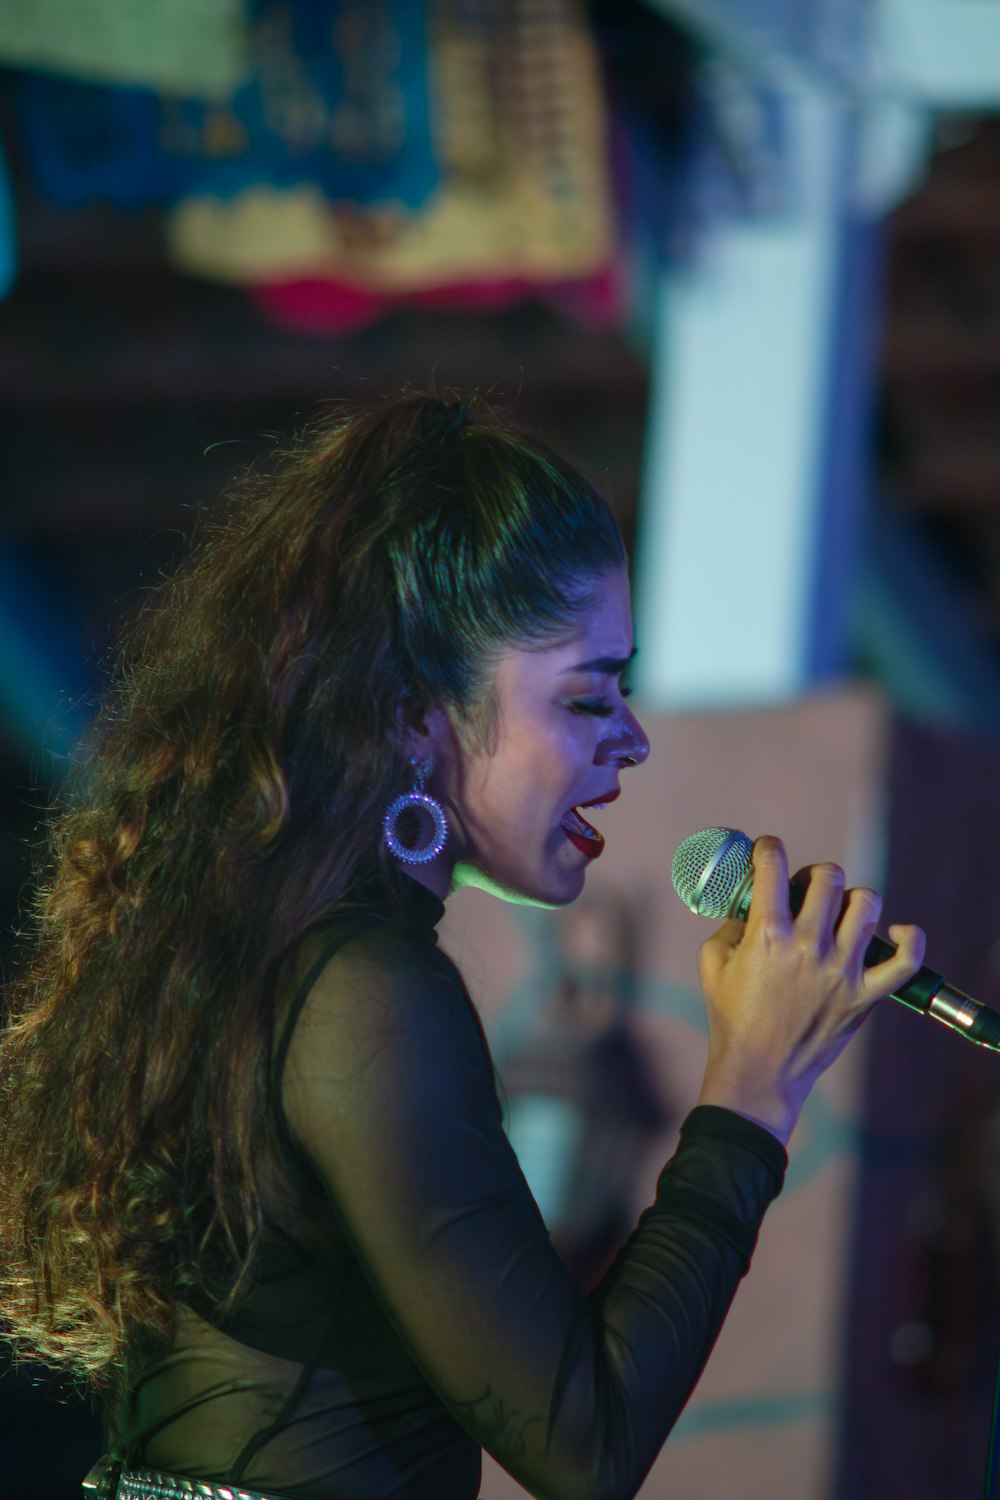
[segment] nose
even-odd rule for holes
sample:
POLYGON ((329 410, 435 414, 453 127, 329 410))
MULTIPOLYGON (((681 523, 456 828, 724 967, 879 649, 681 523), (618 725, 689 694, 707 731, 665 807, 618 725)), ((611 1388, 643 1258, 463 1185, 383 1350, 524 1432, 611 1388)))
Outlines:
POLYGON ((643 728, 631 710, 626 710, 626 717, 612 743, 608 746, 607 755, 609 760, 617 761, 622 769, 643 764, 650 754, 650 742, 643 728))

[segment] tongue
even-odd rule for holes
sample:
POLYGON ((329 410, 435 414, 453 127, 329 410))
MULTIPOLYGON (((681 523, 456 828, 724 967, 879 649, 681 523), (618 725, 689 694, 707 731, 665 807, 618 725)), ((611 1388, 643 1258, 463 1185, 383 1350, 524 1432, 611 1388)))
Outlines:
POLYGON ((603 835, 584 820, 578 809, 573 808, 561 819, 561 826, 575 844, 583 844, 585 853, 598 854, 604 845, 603 835))

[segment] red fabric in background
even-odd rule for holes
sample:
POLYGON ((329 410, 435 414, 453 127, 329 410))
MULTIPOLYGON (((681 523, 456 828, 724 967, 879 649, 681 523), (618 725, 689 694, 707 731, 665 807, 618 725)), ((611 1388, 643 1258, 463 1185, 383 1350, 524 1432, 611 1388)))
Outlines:
POLYGON ((621 268, 613 263, 588 278, 556 280, 546 284, 520 277, 460 282, 397 294, 386 294, 340 280, 315 278, 261 284, 251 289, 251 298, 260 315, 277 327, 303 335, 321 337, 349 333, 373 324, 402 306, 447 311, 496 311, 530 298, 547 302, 571 319, 599 329, 615 328, 621 323, 626 303, 621 268))

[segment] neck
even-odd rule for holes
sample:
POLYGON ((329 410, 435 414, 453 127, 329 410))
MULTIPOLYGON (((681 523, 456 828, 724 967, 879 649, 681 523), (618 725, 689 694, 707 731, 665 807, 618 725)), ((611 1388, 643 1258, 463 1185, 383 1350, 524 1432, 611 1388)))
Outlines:
POLYGON ((424 864, 412 864, 404 866, 405 872, 408 876, 427 888, 442 901, 446 900, 451 890, 452 870, 450 864, 439 858, 424 864))

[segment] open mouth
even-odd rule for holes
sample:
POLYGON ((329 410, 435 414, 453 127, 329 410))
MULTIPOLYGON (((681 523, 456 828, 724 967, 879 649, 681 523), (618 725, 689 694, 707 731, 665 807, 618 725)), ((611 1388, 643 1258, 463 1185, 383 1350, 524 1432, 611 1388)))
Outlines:
POLYGON ((573 808, 562 819, 560 825, 566 835, 577 849, 590 858, 597 858, 603 850, 605 841, 602 834, 585 820, 577 809, 573 808))
MULTIPOLYGON (((605 842, 603 835, 588 822, 584 818, 579 808, 574 807, 561 819, 560 826, 573 845, 589 858, 597 858, 603 850, 605 842)), ((596 807, 603 807, 605 803, 596 803, 596 807)))

